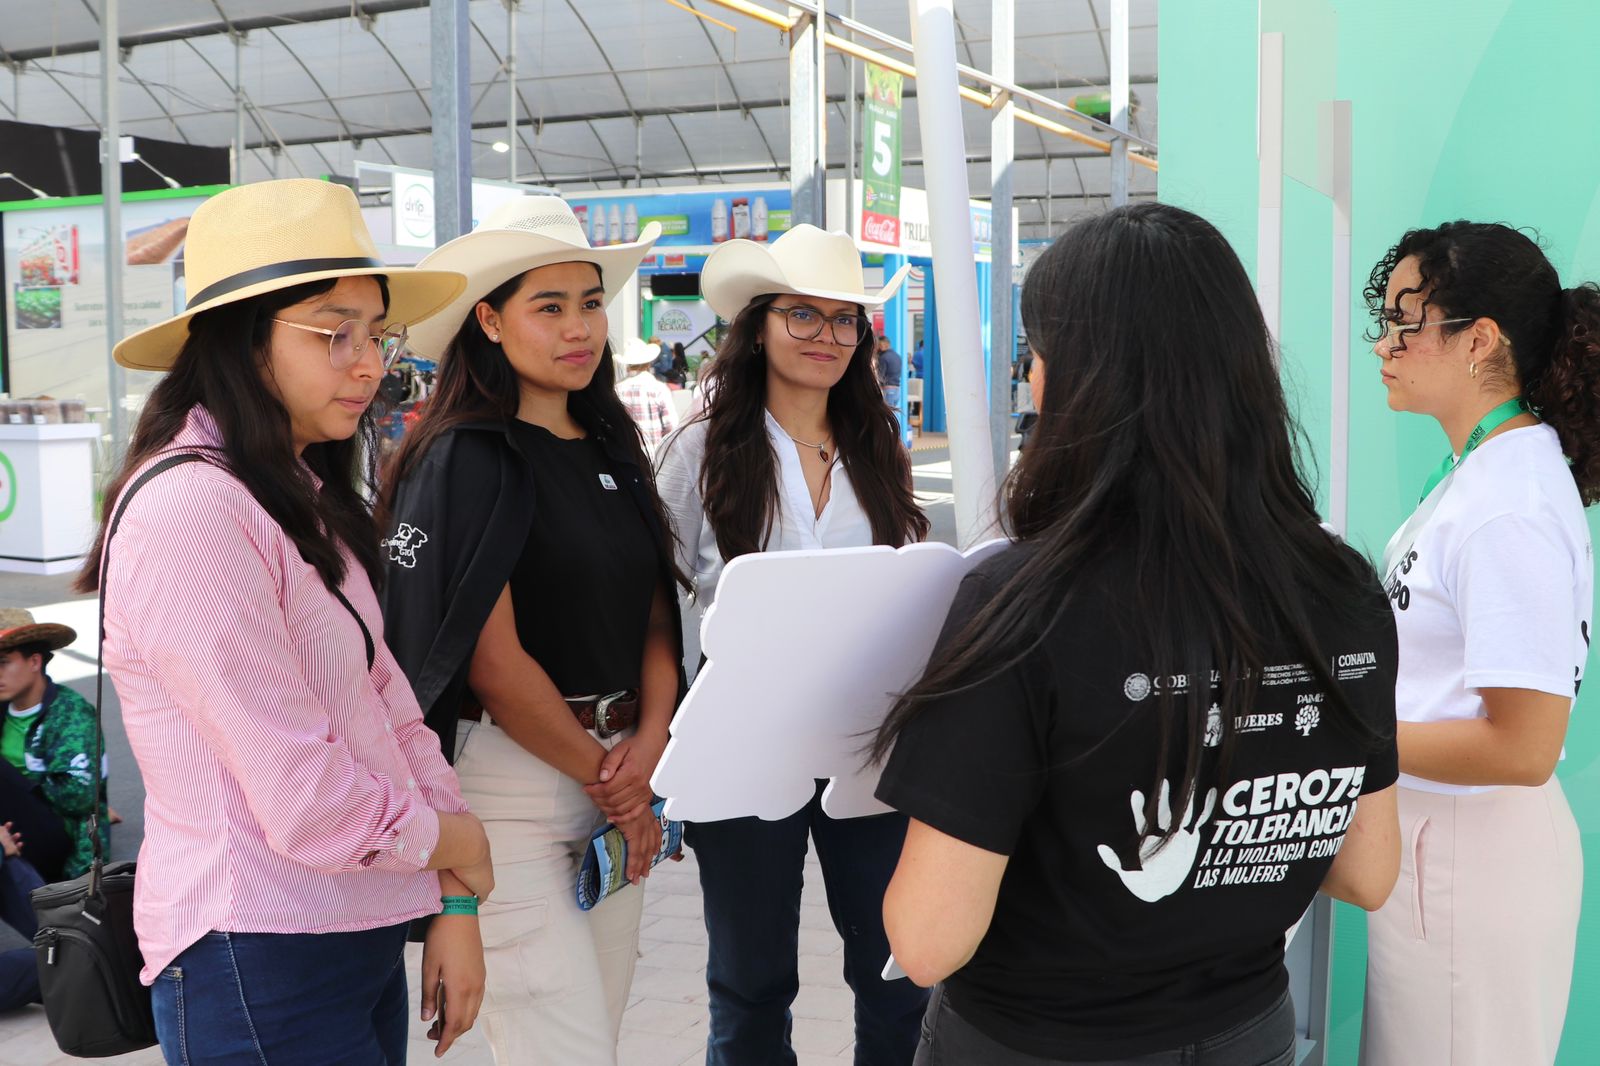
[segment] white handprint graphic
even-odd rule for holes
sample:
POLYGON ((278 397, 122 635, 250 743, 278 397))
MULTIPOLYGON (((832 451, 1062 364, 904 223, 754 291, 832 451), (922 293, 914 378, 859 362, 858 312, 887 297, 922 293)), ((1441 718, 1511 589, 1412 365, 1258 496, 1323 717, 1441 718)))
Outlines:
POLYGON ((1154 829, 1144 822, 1145 795, 1137 789, 1131 793, 1131 806, 1136 826, 1141 824, 1140 869, 1125 870, 1116 852, 1106 844, 1098 845, 1097 852, 1106 866, 1118 874, 1129 891, 1144 902, 1155 902, 1177 891, 1185 882, 1192 868, 1200 843, 1200 827, 1212 814, 1217 794, 1214 788, 1208 792, 1202 813, 1189 828, 1183 828, 1193 813, 1193 796, 1182 813, 1178 830, 1161 846, 1161 835, 1172 825, 1169 782, 1163 780, 1158 802, 1157 825, 1154 829))

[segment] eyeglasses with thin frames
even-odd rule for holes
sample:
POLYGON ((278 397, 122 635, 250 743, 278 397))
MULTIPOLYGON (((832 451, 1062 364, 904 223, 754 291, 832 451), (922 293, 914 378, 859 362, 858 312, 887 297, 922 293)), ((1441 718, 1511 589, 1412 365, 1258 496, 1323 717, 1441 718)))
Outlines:
POLYGON ((408 330, 404 324, 391 325, 378 335, 371 334, 366 324, 356 320, 345 320, 335 330, 307 325, 275 317, 274 322, 302 330, 329 336, 329 360, 334 369, 340 371, 346 370, 357 363, 363 355, 369 341, 377 344, 383 368, 387 373, 405 352, 408 330))
POLYGON ((800 305, 785 307, 770 305, 768 310, 785 316, 787 331, 792 338, 805 341, 814 340, 821 334, 825 323, 829 326, 833 342, 838 345, 852 348, 858 345, 863 335, 871 331, 863 316, 849 313, 832 316, 826 316, 816 309, 800 305))
POLYGON ((1420 322, 1402 322, 1380 317, 1376 324, 1379 335, 1378 340, 1391 345, 1398 339, 1403 341, 1419 334, 1425 329, 1436 326, 1459 324, 1475 321, 1473 317, 1461 317, 1438 320, 1431 320, 1420 322))

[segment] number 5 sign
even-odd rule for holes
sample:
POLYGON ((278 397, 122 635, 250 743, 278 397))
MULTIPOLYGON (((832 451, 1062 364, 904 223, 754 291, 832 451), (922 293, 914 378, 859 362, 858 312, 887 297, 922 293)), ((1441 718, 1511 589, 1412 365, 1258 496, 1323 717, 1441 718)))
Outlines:
POLYGON ((864 189, 861 228, 862 239, 885 245, 900 246, 900 216, 901 111, 903 75, 868 62, 865 66, 866 88, 864 105, 863 184, 864 189))

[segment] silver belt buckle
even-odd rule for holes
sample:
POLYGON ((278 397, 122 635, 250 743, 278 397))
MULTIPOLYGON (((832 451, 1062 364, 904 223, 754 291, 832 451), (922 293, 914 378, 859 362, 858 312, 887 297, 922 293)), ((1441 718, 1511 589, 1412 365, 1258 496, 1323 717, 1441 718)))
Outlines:
POLYGON ((621 731, 612 729, 607 720, 607 716, 610 706, 628 695, 628 690, 622 690, 598 698, 595 703, 594 717, 596 734, 603 739, 608 738, 621 731))

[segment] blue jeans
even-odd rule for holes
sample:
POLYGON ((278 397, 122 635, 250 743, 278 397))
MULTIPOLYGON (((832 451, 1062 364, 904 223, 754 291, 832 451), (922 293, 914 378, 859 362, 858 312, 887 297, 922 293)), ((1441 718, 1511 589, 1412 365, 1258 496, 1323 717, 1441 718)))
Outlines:
MULTIPOLYGON (((29 862, 20 858, 0 858, 0 921, 10 926, 30 941, 37 930, 37 921, 31 905, 30 893, 45 883, 29 862)), ((40 989, 35 951, 30 947, 0 952, 0 1011, 10 1010, 41 1001, 40 989)))
POLYGON ((209 933, 183 952, 157 977, 152 992, 157 1034, 168 1066, 404 1066, 408 1035, 408 1005, 403 953, 408 926, 403 924, 366 931, 329 934, 209 933))
POLYGON ((1293 1066, 1296 1044, 1294 1007, 1287 992, 1269 1009, 1205 1040, 1163 1052, 1108 1060, 1065 1060, 1040 1057, 1017 1051, 999 1042, 957 1015, 949 1004, 942 985, 935 990, 923 1022, 921 1040, 914 1066, 1293 1066))
POLYGON ((882 922, 882 900, 902 847, 907 821, 898 814, 836 821, 821 811, 821 781, 816 793, 805 808, 778 822, 747 818, 689 825, 686 836, 698 863, 709 944, 707 975, 711 1011, 706 1066, 793 1066, 797 1060, 790 1043, 792 1023, 790 1007, 799 990, 798 941, 803 871, 808 836, 815 841, 833 922, 844 942, 843 976, 855 997, 855 1066, 909 1066, 928 993, 905 978, 885 982, 879 975, 890 953, 882 922))

